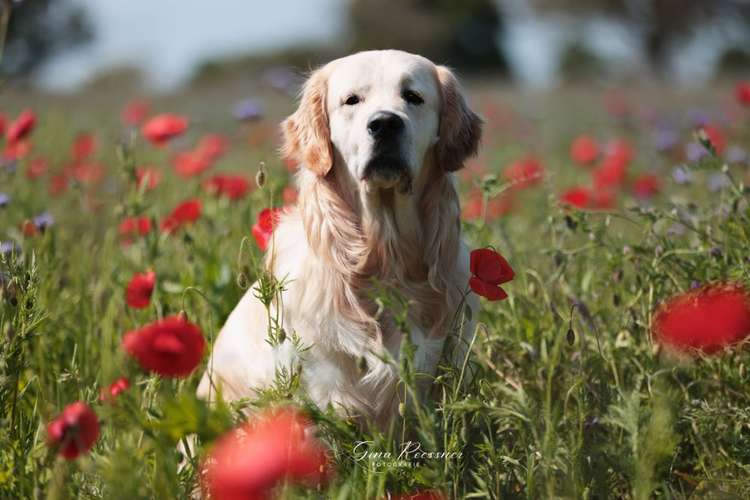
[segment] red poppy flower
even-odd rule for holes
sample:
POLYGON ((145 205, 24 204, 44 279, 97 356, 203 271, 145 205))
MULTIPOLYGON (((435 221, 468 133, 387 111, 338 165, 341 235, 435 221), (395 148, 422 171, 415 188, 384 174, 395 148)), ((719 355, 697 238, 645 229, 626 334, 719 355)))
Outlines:
POLYGON ((265 413, 222 436, 215 444, 203 467, 205 480, 204 485, 210 497, 216 500, 259 499, 270 498, 273 487, 282 482, 293 482, 313 486, 324 484, 331 474, 327 454, 327 448, 313 436, 310 422, 296 410, 289 408, 265 413))
POLYGON ((472 275, 469 280, 469 285, 474 292, 492 301, 507 299, 507 294, 499 285, 511 281, 514 277, 514 271, 504 257, 492 249, 486 248, 473 250, 470 255, 470 271, 472 275))
POLYGON ((143 99, 135 99, 128 102, 122 109, 121 118, 126 125, 135 126, 141 123, 150 112, 150 106, 149 102, 143 99))
POLYGON ((155 145, 162 146, 171 139, 182 134, 188 128, 188 122, 187 118, 175 114, 165 113, 151 118, 141 127, 141 134, 155 145))
POLYGON ((60 454, 67 459, 73 459, 90 450, 98 438, 100 431, 98 419, 93 410, 82 401, 78 401, 67 406, 55 419, 48 423, 47 428, 48 443, 58 449, 60 454))
POLYGON ((208 159, 197 153, 192 151, 184 151, 175 155, 172 160, 172 165, 174 170, 180 177, 187 178, 199 175, 211 167, 211 163, 208 159))
POLYGON ((161 223, 161 230, 168 234, 172 233, 184 225, 192 223, 199 219, 202 211, 202 205, 200 200, 192 199, 183 202, 176 207, 161 223))
POLYGON ((129 389, 130 385, 129 380, 124 377, 120 377, 112 383, 107 387, 101 389, 99 400, 102 401, 112 401, 123 392, 129 389))
POLYGON ((714 125, 707 125, 701 128, 705 133, 711 143, 716 150, 719 155, 722 155, 727 145, 727 140, 725 135, 722 130, 718 126, 714 125))
POLYGON ((26 177, 31 180, 35 180, 42 176, 46 173, 48 169, 49 163, 47 159, 43 157, 38 157, 31 160, 28 164, 26 170, 26 177))
POLYGON ((12 141, 7 142, 2 155, 4 159, 12 161, 17 161, 27 156, 32 151, 32 143, 27 139, 20 140, 11 142, 12 141))
MULTIPOLYGON (((505 215, 511 211, 513 207, 513 199, 509 192, 506 192, 488 200, 485 212, 486 220, 493 220, 505 215)), ((470 193, 462 211, 462 216, 464 220, 475 220, 482 217, 484 206, 484 198, 481 190, 477 189, 470 193)))
POLYGON ((570 149, 570 156, 573 161, 582 166, 586 166, 589 165, 595 161, 599 154, 599 145, 591 136, 583 135, 576 138, 572 143, 570 149))
POLYGON ((195 151, 197 155, 205 159, 210 163, 214 162, 226 152, 229 144, 227 140, 222 136, 218 134, 209 134, 200 139, 195 151))
POLYGON ((660 179, 654 174, 645 173, 640 175, 633 180, 633 191, 636 197, 644 199, 650 198, 657 194, 660 190, 660 179))
POLYGON ((126 303, 132 308, 140 309, 148 307, 155 284, 156 275, 154 271, 149 271, 145 273, 137 273, 133 275, 126 288, 126 303))
POLYGON ((504 177, 512 183, 512 187, 516 189, 523 189, 538 184, 541 180, 544 174, 544 169, 541 163, 535 157, 528 157, 514 162, 504 171, 504 177))
POLYGON ((129 217, 124 219, 119 226, 119 233, 124 242, 129 243, 133 237, 147 235, 151 230, 151 221, 148 217, 142 216, 144 217, 129 217))
POLYGON ((66 173, 61 173, 56 175, 55 175, 50 179, 49 188, 49 193, 54 196, 58 195, 66 191, 69 184, 69 179, 66 173))
POLYGON ((250 190, 250 182, 244 177, 240 175, 218 174, 205 181, 204 187, 210 192, 220 196, 224 196, 232 200, 237 200, 245 197, 250 190))
POLYGON ((184 319, 178 315, 174 315, 149 324, 139 329, 126 333, 123 339, 123 347, 128 354, 135 358, 143 369, 167 377, 185 377, 192 373, 201 361, 205 348, 205 341, 200 328, 184 319))
POLYGON ((95 184, 101 181, 105 173, 105 169, 104 166, 98 163, 82 163, 73 165, 70 169, 70 173, 74 179, 83 184, 95 184))
POLYGON ((294 187, 290 186, 285 186, 282 192, 282 200, 285 205, 292 205, 296 203, 298 196, 298 191, 294 187))
POLYGON ((593 196, 591 190, 584 187, 576 186, 578 187, 573 187, 565 191, 560 197, 560 202, 563 204, 571 205, 577 208, 584 209, 588 208, 591 205, 593 196))
POLYGON ((742 341, 750 335, 750 298, 747 291, 740 283, 719 283, 707 285, 672 298, 658 308, 652 320, 652 333, 656 341, 679 352, 711 354, 742 341))
POLYGON ((9 125, 7 130, 6 137, 8 143, 15 143, 24 139, 30 135, 34 128, 36 123, 36 116, 29 108, 20 113, 16 120, 9 125))
POLYGON ((97 145, 95 136, 90 133, 80 133, 75 139, 73 143, 71 152, 74 163, 80 163, 86 160, 95 153, 97 145))
POLYGON ((135 172, 136 178, 136 185, 138 189, 144 189, 146 192, 154 189, 158 186, 162 179, 162 171, 154 167, 138 167, 135 172))
POLYGON ((269 209, 267 208, 258 213, 257 221, 252 228, 252 233, 260 249, 264 251, 266 250, 270 239, 281 215, 282 209, 278 208, 269 209))
POLYGON ((745 106, 750 106, 750 81, 744 81, 738 83, 735 88, 735 95, 738 102, 745 106))

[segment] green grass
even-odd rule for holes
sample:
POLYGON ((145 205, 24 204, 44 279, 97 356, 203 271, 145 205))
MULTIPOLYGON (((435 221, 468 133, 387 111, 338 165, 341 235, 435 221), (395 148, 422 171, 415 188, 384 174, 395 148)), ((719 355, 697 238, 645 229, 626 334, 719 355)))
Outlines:
MULTIPOLYGON (((470 361, 478 371, 471 383, 459 389, 456 370, 443 366, 433 386, 432 403, 407 408, 390 434, 364 430, 328 412, 311 408, 292 376, 251 404, 261 406, 291 400, 308 409, 333 453, 337 474, 327 490, 285 489, 289 496, 307 498, 374 498, 426 488, 438 488, 452 498, 750 498, 750 400, 747 352, 740 350, 688 363, 672 364, 650 341, 650 316, 660 301, 699 282, 733 279, 750 285, 750 212, 744 187, 745 167, 731 167, 735 185, 709 194, 704 180, 723 165, 715 158, 694 166, 694 183, 677 186, 668 174, 676 160, 658 155, 650 144, 651 127, 638 115, 626 123, 607 117, 591 92, 565 94, 537 102, 484 90, 477 101, 516 109, 488 124, 482 161, 491 177, 462 179, 463 195, 476 183, 492 194, 502 188, 502 178, 493 178, 510 160, 531 149, 541 157, 549 174, 542 185, 517 194, 513 212, 496 220, 464 222, 464 235, 473 247, 492 245, 506 255, 517 275, 507 287, 509 300, 483 304, 470 361), (663 191, 651 206, 639 205, 626 193, 620 196, 617 210, 602 212, 567 211, 556 202, 561 190, 588 175, 567 159, 569 139, 583 131, 601 138, 628 137, 637 147, 632 172, 654 169, 662 179, 663 191), (397 453, 403 440, 419 441, 427 451, 461 452, 460 458, 425 460, 410 467, 379 467, 352 459, 356 441, 373 441, 372 450, 397 453), (689 223, 679 235, 670 230, 681 218, 689 223)), ((12 196, 9 206, 0 210, 0 240, 15 239, 23 245, 22 257, 4 259, 0 321, 0 495, 4 498, 180 498, 195 486, 195 468, 189 465, 178 474, 177 440, 193 432, 201 436, 201 453, 239 418, 238 407, 208 407, 193 396, 202 368, 184 381, 163 380, 143 373, 119 348, 123 333, 160 317, 183 310, 212 340, 247 286, 258 277, 261 254, 249 235, 257 213, 290 182, 270 139, 249 147, 247 137, 272 124, 292 106, 286 101, 263 124, 240 130, 215 109, 190 96, 160 105, 165 110, 187 112, 198 122, 186 139, 189 146, 200 132, 225 131, 233 137, 232 151, 212 169, 254 175, 261 160, 268 165, 268 184, 241 201, 232 203, 207 196, 198 180, 184 181, 170 175, 165 152, 126 138, 125 154, 116 154, 120 130, 112 100, 85 106, 28 99, 40 114, 34 153, 50 158, 52 172, 64 167, 70 142, 78 127, 97 129, 106 178, 96 189, 76 185, 58 198, 47 194, 47 180, 29 181, 22 161, 15 173, 0 169, 0 190, 12 196), (64 461, 46 446, 45 426, 66 404, 86 400, 99 415, 103 433, 91 453, 72 462, 64 461), (170 238, 154 233, 128 247, 121 244, 116 227, 124 215, 144 214, 158 221, 181 200, 195 196, 205 201, 199 222, 170 238), (131 275, 150 267, 157 271, 158 283, 150 308, 138 312, 125 306, 124 287, 131 275), (133 186, 133 165, 160 165, 168 174, 155 192, 139 193, 133 186), (18 229, 23 221, 48 209, 56 223, 41 235, 25 238, 18 229), (99 390, 125 374, 134 384, 114 405, 98 403, 99 390)), ((683 102, 634 93, 631 97, 660 111, 682 113, 683 102)), ((731 134, 732 142, 750 147, 750 115, 731 134)), ((720 102, 718 96, 699 96, 703 101, 720 102)))

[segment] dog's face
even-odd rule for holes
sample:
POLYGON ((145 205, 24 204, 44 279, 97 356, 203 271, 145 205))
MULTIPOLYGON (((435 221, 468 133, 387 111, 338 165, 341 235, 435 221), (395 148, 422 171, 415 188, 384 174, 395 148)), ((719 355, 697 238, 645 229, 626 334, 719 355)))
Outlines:
POLYGON ((457 170, 468 155, 475 153, 479 141, 481 120, 469 109, 451 72, 422 57, 398 51, 368 51, 335 60, 314 73, 306 83, 299 109, 284 122, 285 153, 323 177, 333 168, 345 168, 352 179, 371 188, 398 188, 405 193, 427 163, 428 155, 433 151, 436 162, 448 171, 457 170))
POLYGON ((437 142, 441 96, 434 65, 424 58, 400 52, 365 52, 341 59, 332 64, 327 82, 327 109, 331 141, 335 149, 343 158, 352 177, 377 187, 390 188, 402 182, 407 183, 418 175, 428 149, 437 142))

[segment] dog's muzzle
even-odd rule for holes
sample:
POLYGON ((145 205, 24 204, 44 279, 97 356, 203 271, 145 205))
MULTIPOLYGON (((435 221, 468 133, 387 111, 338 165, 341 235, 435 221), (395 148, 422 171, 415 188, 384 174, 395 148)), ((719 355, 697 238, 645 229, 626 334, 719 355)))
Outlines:
POLYGON ((405 192, 411 189, 411 179, 410 170, 401 152, 401 140, 405 126, 401 117, 394 113, 385 111, 380 111, 373 114, 367 124, 367 130, 373 141, 373 153, 364 170, 362 179, 384 188, 398 187, 400 191, 405 192))

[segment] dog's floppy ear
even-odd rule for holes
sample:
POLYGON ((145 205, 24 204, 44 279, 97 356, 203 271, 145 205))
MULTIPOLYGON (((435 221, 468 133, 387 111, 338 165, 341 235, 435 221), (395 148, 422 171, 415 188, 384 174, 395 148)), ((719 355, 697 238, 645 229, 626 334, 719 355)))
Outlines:
POLYGON ((317 69, 308 79, 302 89, 300 103, 298 109, 282 123, 283 138, 282 155, 310 169, 320 176, 326 176, 333 164, 333 155, 326 107, 327 77, 323 69, 317 69))
POLYGON ((460 169, 467 158, 477 153, 481 135, 482 119, 469 108, 465 98, 455 75, 446 66, 436 66, 437 75, 442 97, 439 131, 439 138, 436 145, 437 161, 446 171, 454 171, 460 169))

